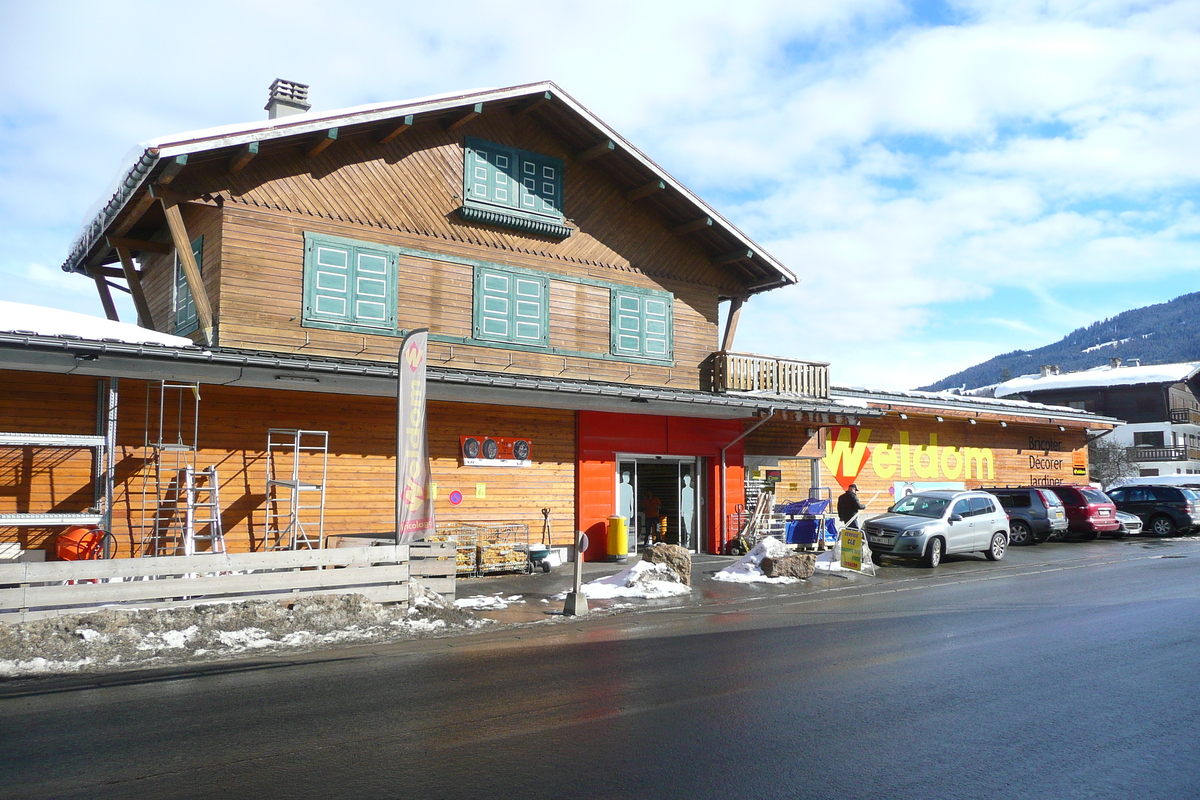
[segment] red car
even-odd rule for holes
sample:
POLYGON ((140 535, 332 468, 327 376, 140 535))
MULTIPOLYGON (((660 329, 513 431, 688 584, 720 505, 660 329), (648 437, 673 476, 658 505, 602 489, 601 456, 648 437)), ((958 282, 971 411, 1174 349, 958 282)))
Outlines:
POLYGON ((1116 506, 1108 496, 1098 489, 1088 486, 1054 486, 1050 489, 1061 499, 1066 510, 1068 522, 1068 533, 1077 534, 1086 540, 1091 540, 1102 534, 1120 534, 1121 525, 1116 513, 1116 506))

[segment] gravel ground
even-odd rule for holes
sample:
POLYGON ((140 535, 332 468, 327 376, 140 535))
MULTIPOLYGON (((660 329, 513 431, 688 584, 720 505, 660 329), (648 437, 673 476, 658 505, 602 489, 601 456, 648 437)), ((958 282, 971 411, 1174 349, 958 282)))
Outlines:
POLYGON ((308 597, 291 602, 253 601, 156 610, 102 610, 11 625, 0 624, 0 678, 72 672, 106 672, 127 667, 163 666, 175 663, 220 659, 249 651, 263 652, 287 649, 312 649, 338 643, 408 639, 479 628, 490 623, 414 583, 411 609, 377 604, 360 595, 328 595, 308 597))

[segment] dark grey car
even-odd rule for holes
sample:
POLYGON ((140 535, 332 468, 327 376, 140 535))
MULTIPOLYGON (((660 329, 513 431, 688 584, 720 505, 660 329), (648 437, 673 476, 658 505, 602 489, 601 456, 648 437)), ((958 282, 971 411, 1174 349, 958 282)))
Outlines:
POLYGON ((892 506, 886 514, 871 519, 864 526, 864 532, 874 563, 880 564, 883 556, 922 559, 927 567, 937 567, 945 554, 981 552, 990 560, 1002 560, 1009 541, 1008 518, 993 495, 979 491, 927 491, 909 495, 892 506))
POLYGON ((1062 501, 1050 490, 1026 486, 1010 487, 983 487, 979 491, 986 491, 997 498, 1009 518, 1009 535, 1011 545, 1028 545, 1039 544, 1046 541, 1056 534, 1064 536, 1068 528, 1068 521, 1062 501))

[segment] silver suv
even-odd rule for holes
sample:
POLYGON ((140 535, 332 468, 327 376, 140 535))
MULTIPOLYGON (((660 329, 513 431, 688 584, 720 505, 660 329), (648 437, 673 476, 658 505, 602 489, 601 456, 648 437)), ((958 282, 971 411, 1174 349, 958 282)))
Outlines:
POLYGON ((864 524, 864 532, 875 564, 880 564, 884 555, 922 559, 927 567, 937 567, 945 554, 983 552, 989 560, 996 561, 1002 559, 1009 542, 1009 519, 994 496, 983 491, 927 491, 913 494, 903 498, 890 508, 886 514, 873 518, 864 524))

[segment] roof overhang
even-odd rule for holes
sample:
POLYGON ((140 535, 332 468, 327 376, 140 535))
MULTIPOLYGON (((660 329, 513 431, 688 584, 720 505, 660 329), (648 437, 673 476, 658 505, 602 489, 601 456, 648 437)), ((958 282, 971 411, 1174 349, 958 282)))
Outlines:
POLYGON ((933 396, 927 392, 892 392, 840 387, 832 387, 831 397, 846 401, 860 401, 885 413, 916 409, 936 415, 940 410, 964 418, 987 417, 1012 421, 1026 420, 1037 423, 1054 424, 1067 424, 1094 430, 1124 424, 1122 419, 1103 416, 1064 406, 1057 406, 1014 400, 946 395, 933 396))
MULTIPOLYGON (((227 349, 146 345, 0 332, 0 368, 104 378, 187 381, 236 387, 382 397, 396 397, 397 369, 385 363, 285 356, 227 349)), ((852 424, 857 420, 881 416, 881 412, 849 404, 807 398, 707 393, 700 391, 460 370, 431 366, 427 368, 428 396, 431 400, 570 410, 596 410, 613 412, 722 419, 747 419, 769 411, 794 412, 818 424, 852 424)))
POLYGON ((682 227, 698 226, 692 238, 713 254, 713 262, 737 271, 748 295, 796 283, 798 277, 745 234, 552 81, 508 88, 478 91, 407 102, 377 104, 323 113, 309 113, 164 137, 150 141, 135 151, 131 166, 119 177, 114 193, 81 231, 62 267, 64 271, 86 273, 88 264, 108 258, 107 235, 137 196, 144 196, 152 183, 179 158, 210 154, 233 157, 242 147, 311 136, 335 127, 344 132, 396 124, 397 120, 447 117, 480 104, 498 104, 537 115, 538 120, 568 138, 582 151, 604 144, 606 155, 589 162, 606 170, 627 193, 653 205, 674 225, 682 227))

